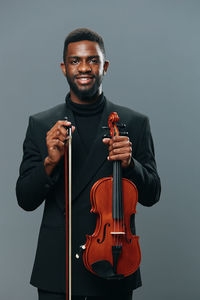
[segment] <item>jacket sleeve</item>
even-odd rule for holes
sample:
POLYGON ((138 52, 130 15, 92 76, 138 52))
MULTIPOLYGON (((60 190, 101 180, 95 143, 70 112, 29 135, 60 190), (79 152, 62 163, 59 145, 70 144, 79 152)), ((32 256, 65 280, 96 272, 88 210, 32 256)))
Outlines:
POLYGON ((145 117, 139 133, 138 138, 137 144, 132 143, 134 156, 132 157, 132 161, 129 167, 122 172, 124 172, 124 176, 134 182, 138 190, 138 202, 145 206, 151 206, 158 202, 159 200, 161 189, 160 179, 157 172, 155 157, 153 141, 151 133, 149 121, 147 117, 145 117))
POLYGON ((32 117, 30 117, 25 139, 23 145, 23 157, 22 162, 20 166, 20 172, 19 177, 17 181, 16 187, 16 191, 17 199, 19 206, 23 208, 24 210, 31 211, 37 208, 45 199, 52 186, 53 186, 57 179, 58 175, 56 170, 52 176, 48 176, 45 171, 44 164, 44 160, 41 155, 39 147, 36 142, 36 140, 34 137, 34 121, 32 117))

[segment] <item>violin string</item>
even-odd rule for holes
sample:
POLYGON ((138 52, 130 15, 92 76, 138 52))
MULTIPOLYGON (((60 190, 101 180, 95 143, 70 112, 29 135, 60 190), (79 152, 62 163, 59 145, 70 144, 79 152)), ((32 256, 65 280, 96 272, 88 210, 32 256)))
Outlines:
MULTIPOLYGON (((116 175, 115 177, 115 223, 116 227, 115 225, 115 231, 117 231, 117 202, 116 199, 117 201, 116 196, 117 198, 116 191, 116 186, 117 184, 116 179, 116 175)), ((115 235, 115 242, 117 246, 117 235, 115 235)), ((115 167, 114 165, 115 171, 115 176, 116 174, 116 163, 114 163, 115 167)))
MULTIPOLYGON (((116 190, 115 194, 116 196, 116 223, 117 227, 116 229, 118 232, 118 192, 117 194, 118 188, 118 184, 117 180, 118 176, 117 171, 117 162, 115 162, 115 170, 116 178, 115 176, 116 186, 115 184, 116 190)), ((116 244, 118 247, 118 233, 116 236, 116 244)))
MULTIPOLYGON (((113 215, 114 219, 113 217, 114 223, 114 231, 115 233, 116 227, 116 218, 115 220, 116 216, 116 202, 114 197, 113 202, 114 207, 113 210, 114 214, 113 215)), ((113 176, 113 190, 114 188, 113 193, 113 197, 115 194, 115 177, 113 176)), ((113 175, 115 174, 115 165, 113 162, 113 175)), ((116 244, 116 237, 114 233, 114 244, 115 246, 116 244)))
MULTIPOLYGON (((116 208, 117 212, 116 216, 117 218, 116 217, 117 223, 117 232, 119 232, 119 215, 118 200, 118 174, 117 161, 115 162, 116 170, 116 208)), ((119 235, 117 233, 116 237, 117 241, 117 247, 118 245, 119 239, 119 235)))
MULTIPOLYGON (((117 180, 118 176, 117 171, 117 161, 114 162, 115 174, 115 199, 116 215, 115 214, 116 222, 116 231, 118 231, 118 192, 117 194, 118 190, 118 184, 117 180)), ((115 241, 115 245, 118 246, 118 234, 114 235, 116 236, 115 241)), ((114 135, 117 135, 116 127, 117 127, 115 123, 114 128, 114 133, 115 131, 114 135)))
MULTIPOLYGON (((116 163, 117 167, 117 193, 118 191, 117 196, 117 206, 118 214, 117 212, 118 227, 117 229, 119 233, 120 226, 119 225, 120 221, 120 217, 119 204, 119 197, 120 199, 119 195, 120 197, 119 192, 119 166, 118 162, 116 163)), ((118 239, 117 242, 117 246, 119 246, 119 234, 117 235, 118 239)))
MULTIPOLYGON (((121 203, 122 217, 122 227, 121 225, 122 229, 122 232, 124 232, 124 212, 123 199, 124 199, 123 194, 123 181, 121 177, 121 198, 122 196, 121 203)), ((124 240, 124 236, 122 236, 122 242, 124 240)))
MULTIPOLYGON (((119 233, 120 227, 120 217, 119 204, 120 198, 119 183, 119 163, 117 160, 116 164, 117 168, 117 219, 118 221, 117 225, 118 223, 118 227, 117 229, 119 233)), ((118 233, 118 238, 117 243, 118 241, 117 245, 119 245, 119 235, 118 233)))
MULTIPOLYGON (((119 162, 119 208, 120 214, 119 212, 120 216, 120 225, 119 223, 120 227, 120 232, 122 232, 122 228, 121 227, 122 221, 121 216, 122 218, 121 202, 122 198, 121 197, 121 172, 120 168, 121 166, 121 162, 119 162)), ((122 234, 121 236, 120 234, 120 246, 121 244, 122 234)))
MULTIPOLYGON (((122 207, 122 183, 121 168, 121 160, 119 163, 119 170, 120 174, 119 178, 120 192, 120 231, 123 232, 122 223, 122 218, 123 214, 122 207)), ((120 237, 120 245, 122 245, 122 234, 120 237)))
MULTIPOLYGON (((115 163, 116 169, 116 223, 117 227, 116 229, 118 233, 118 226, 119 228, 118 223, 119 218, 118 215, 118 192, 117 194, 118 190, 118 185, 117 176, 118 178, 117 169, 117 163, 115 163)), ((118 247, 118 234, 116 234, 116 243, 118 247)))
MULTIPOLYGON (((119 192, 118 199, 118 205, 119 215, 118 213, 119 217, 119 220, 118 224, 119 228, 118 229, 120 233, 121 230, 120 226, 121 224, 121 202, 120 204, 121 200, 121 194, 120 179, 120 161, 118 161, 117 165, 118 173, 118 177, 117 175, 118 181, 118 194, 119 192)), ((118 240, 118 244, 120 245, 121 238, 121 234, 120 234, 118 240)))

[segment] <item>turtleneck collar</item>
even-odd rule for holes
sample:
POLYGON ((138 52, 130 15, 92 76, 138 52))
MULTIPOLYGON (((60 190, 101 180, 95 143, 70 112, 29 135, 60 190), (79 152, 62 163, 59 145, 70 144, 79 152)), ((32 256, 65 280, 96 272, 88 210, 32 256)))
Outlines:
POLYGON ((66 101, 66 105, 75 113, 81 115, 94 115, 100 113, 103 109, 106 101, 104 96, 103 93, 99 96, 96 102, 89 104, 81 104, 75 103, 71 100, 70 95, 70 93, 68 93, 65 100, 66 101))

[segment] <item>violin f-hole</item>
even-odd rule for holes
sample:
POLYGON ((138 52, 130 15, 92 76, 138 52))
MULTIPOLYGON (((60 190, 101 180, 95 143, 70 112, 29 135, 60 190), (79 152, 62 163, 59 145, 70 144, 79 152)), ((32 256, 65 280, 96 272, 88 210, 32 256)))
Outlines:
POLYGON ((100 242, 100 239, 97 239, 97 243, 101 244, 101 242, 102 244, 105 239, 106 232, 106 228, 107 226, 110 227, 110 224, 108 223, 107 222, 104 226, 103 234, 103 238, 100 242))

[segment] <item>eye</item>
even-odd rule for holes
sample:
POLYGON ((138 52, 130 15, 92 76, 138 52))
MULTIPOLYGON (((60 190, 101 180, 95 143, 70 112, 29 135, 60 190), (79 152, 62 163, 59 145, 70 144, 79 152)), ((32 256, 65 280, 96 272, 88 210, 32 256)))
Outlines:
POLYGON ((78 63, 78 60, 74 59, 70 61, 70 64, 74 65, 78 63))
POLYGON ((98 59, 94 58, 93 59, 92 57, 91 62, 95 64, 99 62, 98 59))

